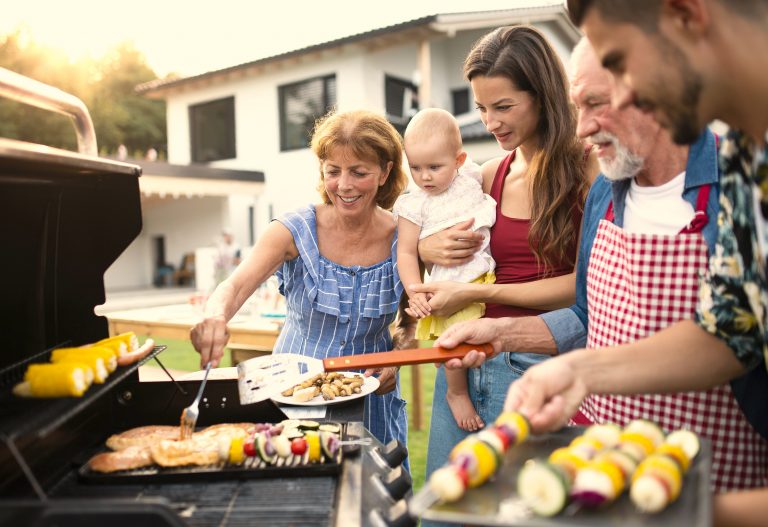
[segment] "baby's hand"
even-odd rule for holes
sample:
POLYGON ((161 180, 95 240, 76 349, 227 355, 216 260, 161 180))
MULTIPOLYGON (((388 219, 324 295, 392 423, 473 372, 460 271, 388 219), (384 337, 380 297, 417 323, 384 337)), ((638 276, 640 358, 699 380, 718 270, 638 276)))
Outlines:
POLYGON ((423 293, 412 293, 409 297, 409 306, 410 314, 420 319, 430 315, 431 309, 428 300, 429 300, 427 294, 423 293))

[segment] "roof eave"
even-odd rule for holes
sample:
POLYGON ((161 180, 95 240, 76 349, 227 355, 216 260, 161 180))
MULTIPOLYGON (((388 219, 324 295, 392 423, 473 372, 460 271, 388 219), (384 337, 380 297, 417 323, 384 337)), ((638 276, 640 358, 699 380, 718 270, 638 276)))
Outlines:
POLYGON ((491 11, 430 15, 409 21, 330 41, 218 70, 180 79, 151 81, 137 86, 136 91, 150 98, 163 99, 173 94, 228 80, 242 78, 259 72, 270 66, 278 66, 282 63, 315 53, 378 39, 384 40, 399 32, 405 37, 422 38, 429 33, 453 36, 460 31, 523 23, 528 24, 547 21, 555 22, 575 42, 580 38, 580 32, 570 21, 563 5, 547 5, 545 6, 491 11))

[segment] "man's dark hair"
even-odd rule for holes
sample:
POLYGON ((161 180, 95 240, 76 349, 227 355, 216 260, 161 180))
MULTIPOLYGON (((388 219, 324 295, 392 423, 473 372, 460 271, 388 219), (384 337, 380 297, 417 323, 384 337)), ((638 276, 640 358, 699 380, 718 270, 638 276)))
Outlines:
MULTIPOLYGON (((633 0, 567 0, 567 10, 572 23, 577 26, 581 26, 588 12, 593 8, 597 9, 601 17, 608 21, 623 23, 631 23, 649 32, 656 32, 662 1, 658 0, 644 0, 640 2, 633 0)), ((768 2, 764 0, 729 0, 727 6, 730 11, 742 16, 750 18, 757 16, 765 16, 768 9, 768 2)))
POLYGON ((597 9, 601 17, 611 22, 631 23, 647 30, 654 31, 657 26, 661 4, 661 0, 645 0, 641 2, 634 0, 567 0, 567 7, 569 16, 574 25, 581 26, 588 12, 592 9, 597 9))

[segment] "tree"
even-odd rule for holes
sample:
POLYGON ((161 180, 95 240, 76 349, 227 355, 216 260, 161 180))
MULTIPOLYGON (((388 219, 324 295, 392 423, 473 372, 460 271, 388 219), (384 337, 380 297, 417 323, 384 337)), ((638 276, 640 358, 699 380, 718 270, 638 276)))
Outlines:
MULTIPOLYGON (((158 78, 143 56, 131 43, 121 43, 99 60, 82 60, 72 63, 61 52, 35 44, 23 27, 9 34, 0 37, 0 66, 61 89, 78 97, 87 105, 93 121, 101 154, 115 153, 120 144, 124 144, 129 152, 142 151, 154 148, 162 153, 166 150, 165 101, 150 100, 136 93, 135 86, 158 78)), ((68 117, 0 98, 0 136, 72 150, 76 149, 76 136, 68 117)))
POLYGON ((165 102, 146 98, 136 92, 135 87, 142 83, 157 79, 157 75, 147 64, 144 56, 129 43, 121 43, 101 60, 98 66, 99 77, 92 91, 90 106, 101 148, 109 152, 115 152, 120 144, 124 144, 130 153, 137 150, 145 151, 152 147, 159 151, 166 151, 165 102))

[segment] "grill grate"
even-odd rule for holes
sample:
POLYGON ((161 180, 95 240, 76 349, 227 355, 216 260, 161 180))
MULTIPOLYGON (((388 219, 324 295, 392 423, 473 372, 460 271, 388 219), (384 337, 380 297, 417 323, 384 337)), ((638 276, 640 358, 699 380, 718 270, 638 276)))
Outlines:
MULTIPOLYGON (((134 373, 140 366, 167 348, 165 345, 157 345, 147 357, 132 365, 120 367, 109 376, 104 384, 91 386, 83 397, 77 398, 35 399, 23 399, 12 394, 10 385, 4 385, 0 391, 0 410, 3 416, 0 432, 12 440, 25 435, 31 435, 37 438, 44 438, 103 396, 110 394, 114 387, 134 373)), ((28 363, 33 361, 29 360, 14 365, 0 372, 4 383, 11 383, 20 380, 28 363)), ((48 356, 50 349, 32 358, 37 360, 48 356)))
POLYGON ((336 477, 327 476, 211 482, 191 484, 187 483, 174 483, 143 485, 93 485, 79 484, 73 475, 56 488, 52 497, 63 498, 100 498, 104 499, 127 498, 156 500, 160 498, 168 501, 170 507, 187 525, 195 527, 237 527, 241 526, 300 527, 329 526, 334 518, 334 505, 338 481, 336 477))

